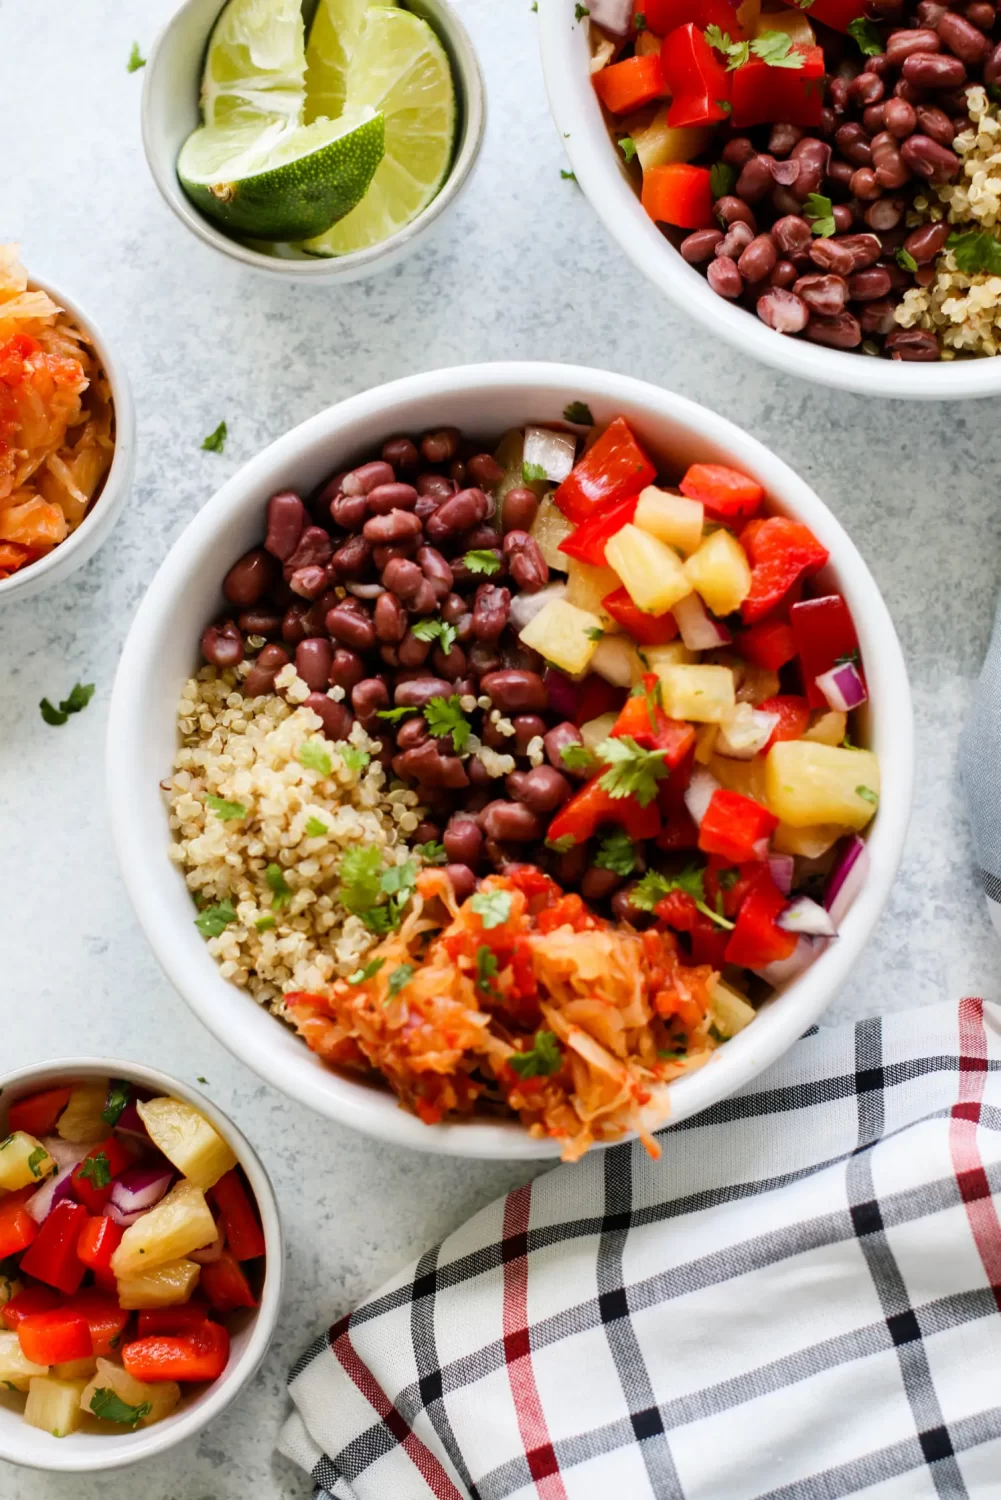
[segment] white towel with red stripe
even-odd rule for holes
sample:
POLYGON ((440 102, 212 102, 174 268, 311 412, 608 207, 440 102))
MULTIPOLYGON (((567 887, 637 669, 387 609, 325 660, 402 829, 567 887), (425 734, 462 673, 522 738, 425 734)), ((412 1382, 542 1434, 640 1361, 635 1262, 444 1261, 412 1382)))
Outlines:
POLYGON ((280 1448, 310 1474, 319 1500, 779 1500, 831 1500, 849 1494, 891 1500, 998 1500, 1001 1484, 1001 1008, 969 999, 807 1034, 787 1057, 743 1092, 659 1135, 660 1160, 652 1161, 639 1144, 593 1152, 492 1204, 316 1340, 290 1373, 291 1413, 280 1448))

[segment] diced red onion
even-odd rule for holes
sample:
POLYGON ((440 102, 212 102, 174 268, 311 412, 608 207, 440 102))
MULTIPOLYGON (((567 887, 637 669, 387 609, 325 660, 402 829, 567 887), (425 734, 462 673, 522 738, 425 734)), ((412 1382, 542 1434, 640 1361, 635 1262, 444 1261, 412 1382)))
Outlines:
POLYGON ((548 694, 548 706, 551 712, 564 719, 574 720, 577 708, 579 685, 558 669, 550 666, 545 669, 543 678, 548 694))
POLYGON ((545 606, 554 600, 562 598, 567 590, 566 582, 558 581, 550 584, 536 593, 515 593, 510 606, 510 621, 519 634, 545 606))
POLYGON ((215 1239, 208 1245, 202 1248, 188 1252, 188 1258, 202 1265, 215 1263, 220 1259, 225 1247, 225 1231, 223 1225, 218 1225, 218 1231, 215 1239))
POLYGON ((109 1203, 109 1207, 116 1222, 123 1223, 133 1215, 140 1215, 154 1206, 167 1192, 174 1174, 172 1168, 139 1166, 129 1169, 113 1183, 109 1203))
POLYGON ((860 674, 853 663, 845 662, 836 666, 829 671, 816 677, 815 682, 831 709, 840 712, 848 712, 867 701, 867 692, 860 674))
POLYGON ((46 1181, 32 1197, 25 1202, 25 1209, 36 1222, 41 1223, 58 1203, 71 1196, 71 1178, 78 1162, 68 1163, 46 1181))
POLYGON ((840 927, 847 913, 867 880, 870 866, 868 851, 864 842, 858 835, 852 835, 844 842, 828 878, 824 896, 824 905, 836 927, 840 927))
POLYGON ((716 778, 704 767, 697 765, 694 769, 689 784, 684 793, 684 800, 688 811, 696 825, 700 826, 715 792, 721 786, 716 778))
POLYGON ((523 464, 542 467, 548 481, 557 485, 568 476, 574 465, 576 446, 574 437, 570 434, 540 427, 528 426, 525 431, 523 455, 523 464))
POLYGON ((698 594, 693 592, 681 600, 671 610, 678 625, 682 640, 686 648, 695 651, 715 649, 730 643, 732 637, 726 627, 711 618, 698 594))
POLYGON ((772 880, 782 894, 788 896, 791 890, 794 873, 794 859, 792 855, 771 853, 767 856, 772 880))
POLYGON ((837 937, 837 929, 828 911, 808 897, 802 896, 795 899, 777 918, 777 925, 786 931, 812 936, 837 937))
POLYGON ((621 37, 627 34, 631 25, 634 8, 633 0, 593 0, 589 7, 590 19, 613 35, 621 37))
POLYGON ((799 977, 816 959, 826 946, 826 940, 820 937, 808 936, 800 936, 792 953, 787 959, 778 960, 753 972, 775 988, 799 977))
POLYGON ((738 703, 729 718, 721 724, 714 746, 715 752, 733 759, 750 760, 765 748, 779 720, 779 715, 753 708, 749 703, 738 703))

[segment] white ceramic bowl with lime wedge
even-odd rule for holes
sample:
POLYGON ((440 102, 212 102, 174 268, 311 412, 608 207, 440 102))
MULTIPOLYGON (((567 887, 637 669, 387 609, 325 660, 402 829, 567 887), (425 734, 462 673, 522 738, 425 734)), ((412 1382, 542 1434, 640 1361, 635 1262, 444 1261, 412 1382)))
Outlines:
POLYGON ((186 0, 156 39, 145 68, 142 105, 143 143, 158 191, 179 219, 207 245, 246 265, 296 281, 355 280, 400 262, 433 229, 466 183, 481 145, 485 118, 483 78, 467 31, 445 0, 374 0, 375 23, 367 36, 351 37, 350 60, 322 25, 332 11, 347 27, 366 0, 306 0, 308 103, 305 125, 291 142, 281 128, 282 112, 294 115, 296 103, 282 86, 280 55, 286 40, 279 29, 267 48, 276 68, 265 94, 241 79, 232 98, 233 53, 218 24, 226 8, 222 0, 186 0), (385 153, 359 202, 328 231, 295 243, 249 238, 245 219, 236 214, 225 229, 195 204, 225 220, 228 192, 220 190, 220 158, 239 165, 232 173, 242 201, 261 213, 269 234, 282 216, 281 194, 295 191, 295 174, 323 176, 322 152, 342 178, 366 171, 373 110, 385 114, 385 153), (406 128, 409 81, 416 73, 440 99, 416 156, 406 128), (214 135, 190 141, 203 121, 200 99, 207 65, 206 105, 214 135), (315 115, 343 107, 344 117, 329 127, 312 123, 315 115), (254 140, 253 112, 263 101, 271 112, 254 140), (430 27, 432 36, 410 22, 385 17, 398 9, 430 27), (424 54, 416 68, 409 67, 409 48, 420 46, 424 31, 424 54), (269 152, 268 129, 282 139, 277 151, 269 152), (179 163, 189 185, 186 193, 179 179, 179 163))

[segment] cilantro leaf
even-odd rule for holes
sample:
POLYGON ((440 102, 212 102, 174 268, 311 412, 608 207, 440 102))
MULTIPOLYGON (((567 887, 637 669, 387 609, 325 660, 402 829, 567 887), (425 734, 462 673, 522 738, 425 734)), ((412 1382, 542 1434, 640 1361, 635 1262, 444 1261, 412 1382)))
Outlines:
POLYGON ((394 969, 389 977, 388 994, 389 999, 394 998, 411 980, 415 971, 413 965, 403 964, 394 969))
POLYGON ((617 143, 627 163, 631 162, 637 154, 635 142, 631 136, 627 135, 620 138, 617 143))
POLYGON ((227 899, 217 905, 207 907, 201 911, 193 923, 204 938, 213 938, 219 936, 228 925, 236 920, 236 914, 231 902, 227 899))
POLYGON ((331 775, 333 767, 331 757, 322 740, 314 738, 302 742, 296 752, 296 758, 303 767, 318 771, 322 776, 327 777, 331 775))
POLYGON ((510 892, 495 889, 487 891, 479 891, 470 898, 470 907, 480 918, 484 930, 490 930, 505 923, 510 916, 512 900, 510 892))
POLYGON ((523 462, 522 467, 522 478, 526 483, 533 482, 544 482, 547 478, 546 472, 542 465, 535 463, 527 462, 523 462))
POLYGON ((339 755, 345 765, 352 774, 357 775, 368 766, 371 760, 370 753, 346 742, 339 742, 336 747, 339 755))
POLYGON ((419 856, 425 865, 432 866, 441 866, 449 863, 447 854, 442 843, 433 841, 414 846, 414 853, 419 856))
POLYGON ((497 573, 501 567, 501 560, 494 551, 487 549, 474 549, 464 554, 463 561, 471 573, 490 576, 497 573))
POLYGON ((1001 242, 989 231, 970 231, 965 233, 953 232, 946 242, 946 248, 953 252, 957 268, 965 274, 972 275, 981 272, 992 274, 1001 274, 1001 242))
POLYGON ((95 1390, 90 1400, 90 1410, 96 1417, 125 1426, 135 1428, 152 1410, 151 1404, 147 1401, 134 1405, 126 1403, 110 1388, 102 1387, 95 1390))
POLYGON ((417 712, 417 708, 410 706, 403 706, 390 709, 377 711, 377 716, 391 722, 395 723, 402 719, 405 715, 417 712))
POLYGON ((863 54, 867 56, 874 56, 881 55, 884 51, 877 28, 872 21, 863 15, 850 22, 847 28, 847 33, 855 40, 863 54))
POLYGON ((758 34, 750 43, 750 51, 769 66, 786 69, 803 69, 806 57, 802 51, 794 50, 792 39, 786 31, 766 31, 758 34))
POLYGON ((602 840, 594 857, 594 865, 599 868, 606 869, 626 878, 633 873, 636 865, 635 847, 633 842, 623 830, 616 830, 602 840))
POLYGON ((282 868, 278 864, 273 862, 268 865, 265 872, 265 880, 272 893, 272 910, 281 910, 291 899, 293 893, 285 878, 282 868))
POLYGON ((634 797, 641 807, 646 807, 657 796, 657 783, 670 773, 664 762, 665 751, 646 751, 630 736, 605 739, 596 748, 597 757, 607 766, 597 785, 614 799, 634 797))
POLYGON ((471 733, 471 727, 462 710, 459 696, 453 693, 447 700, 442 696, 433 697, 423 711, 425 720, 432 735, 438 738, 451 734, 455 750, 460 753, 464 749, 471 733))
POLYGON ((879 799, 878 794, 868 787, 864 785, 860 785, 855 788, 856 795, 872 805, 878 805, 879 799))
POLYGON ((573 742, 561 748, 560 757, 567 769, 574 771, 586 772, 593 768, 595 761, 593 753, 582 743, 573 742))
POLYGON ((698 910, 722 928, 730 930, 735 926, 719 911, 715 911, 706 904, 704 884, 704 871, 696 866, 688 866, 680 874, 668 877, 656 871, 649 871, 630 889, 629 898, 640 910, 654 911, 658 903, 673 891, 680 891, 692 898, 698 910))
POLYGON ((414 637, 425 642, 439 641, 442 652, 448 656, 457 638, 457 632, 454 626, 436 618, 427 618, 420 621, 411 627, 411 632, 414 637))
POLYGON ((308 837, 321 837, 326 835, 329 831, 328 827, 318 817, 312 816, 307 821, 305 827, 305 832, 308 837))
POLYGON ((348 984, 357 985, 367 981, 375 976, 382 968, 387 960, 383 958, 375 958, 364 966, 357 969, 348 977, 348 984))
POLYGON ((109 1161, 107 1155, 103 1150, 94 1155, 84 1158, 79 1167, 79 1173, 80 1177, 90 1182, 92 1186, 99 1189, 107 1186, 111 1181, 111 1174, 109 1161))
POLYGON ((141 54, 138 42, 133 41, 132 46, 127 65, 127 71, 131 74, 146 66, 146 60, 141 54))
POLYGON ((131 1097, 131 1086, 123 1080, 114 1080, 110 1087, 105 1106, 101 1113, 101 1117, 111 1126, 116 1125, 131 1097))
POLYGON ((558 1046, 555 1034, 550 1031, 541 1030, 536 1033, 533 1046, 528 1050, 511 1054, 507 1060, 508 1065, 522 1079, 544 1076, 551 1076, 557 1072, 562 1064, 562 1054, 558 1046))
POLYGON ((45 1147, 39 1144, 30 1154, 27 1160, 27 1165, 34 1178, 39 1178, 42 1174, 42 1165, 45 1161, 48 1155, 45 1147))
POLYGON ((566 421, 573 424, 590 426, 594 425, 594 418, 588 405, 581 401, 572 401, 564 408, 563 416, 566 421))
POLYGON ((247 816, 247 808, 241 803, 234 801, 229 801, 213 794, 207 794, 205 799, 207 807, 218 816, 221 821, 241 820, 247 816))
POLYGON ((828 197, 815 193, 809 193, 804 201, 802 214, 810 224, 814 235, 820 237, 829 237, 836 232, 836 225, 833 216, 833 205, 828 197))
POLYGON ((201 445, 202 450, 220 453, 224 451, 225 444, 227 437, 227 423, 223 420, 213 432, 204 439, 201 445))
POLYGON ((736 168, 723 160, 719 160, 710 167, 710 189, 714 201, 722 197, 732 194, 738 175, 736 168))
POLYGON ((352 913, 360 915, 369 908, 374 907, 380 893, 383 870, 383 857, 381 849, 375 846, 357 846, 348 849, 342 857, 339 871, 340 885, 337 895, 341 903, 352 913))
POLYGON ((499 969, 497 957, 487 945, 479 945, 476 954, 476 974, 475 987, 497 998, 501 998, 500 993, 491 981, 497 976, 499 969))
POLYGON ((915 272, 918 268, 918 264, 914 257, 908 252, 904 246, 899 246, 895 253, 895 258, 898 264, 904 269, 911 272, 915 272))

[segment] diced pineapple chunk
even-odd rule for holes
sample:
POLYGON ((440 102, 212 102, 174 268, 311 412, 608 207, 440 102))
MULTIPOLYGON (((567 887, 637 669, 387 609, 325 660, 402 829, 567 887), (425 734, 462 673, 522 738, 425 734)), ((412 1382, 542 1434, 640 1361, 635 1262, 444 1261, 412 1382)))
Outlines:
POLYGON ((55 1378, 63 1380, 89 1380, 94 1374, 96 1370, 96 1360, 94 1355, 86 1358, 60 1363, 51 1366, 49 1373, 55 1378))
MULTIPOLYGON (((87 1413, 93 1413, 92 1403, 95 1393, 100 1390, 109 1391, 128 1407, 137 1408, 148 1403, 150 1410, 136 1424, 140 1427, 146 1427, 164 1419, 174 1410, 180 1401, 181 1391, 177 1382, 169 1381, 150 1383, 139 1381, 123 1368, 103 1358, 96 1360, 96 1373, 82 1392, 80 1399, 80 1410, 87 1413)), ((122 1430, 120 1424, 114 1424, 117 1430, 122 1430)))
POLYGON ((141 1271, 137 1275, 117 1280, 118 1301, 121 1307, 128 1310, 169 1306, 188 1302, 198 1281, 201 1267, 195 1262, 183 1259, 157 1267, 149 1272, 141 1271))
POLYGON ((106 1079, 80 1085, 73 1089, 68 1104, 60 1116, 56 1126, 57 1133, 62 1139, 75 1144, 93 1144, 106 1138, 110 1127, 101 1115, 106 1106, 109 1084, 106 1079))
POLYGON ((692 663, 696 660, 695 653, 685 647, 681 640, 675 640, 661 646, 647 646, 642 649, 649 666, 649 670, 659 674, 665 667, 692 663))
POLYGON ((814 716, 814 720, 803 734, 802 738, 809 741, 837 746, 841 745, 845 737, 847 726, 847 715, 841 711, 830 710, 814 716))
POLYGON ((842 837, 852 831, 840 825, 827 824, 795 827, 780 822, 772 835, 772 844, 777 852, 815 859, 823 855, 842 837))
POLYGON ((687 560, 684 567, 691 586, 696 590, 713 613, 724 616, 736 610, 747 596, 751 586, 751 570, 744 550, 731 532, 721 529, 708 536, 687 560))
POLYGON ((714 755, 709 763, 709 770, 725 789, 739 793, 767 807, 766 784, 766 760, 764 755, 758 755, 747 761, 741 761, 727 757, 714 755))
POLYGON ((22 1352, 17 1333, 0 1330, 0 1385, 10 1385, 21 1391, 26 1391, 31 1377, 48 1374, 48 1367, 37 1364, 27 1359, 22 1352))
POLYGON ((611 568, 589 565, 576 560, 569 560, 566 598, 568 602, 595 615, 606 633, 616 633, 622 628, 602 606, 602 600, 620 587, 620 580, 611 568))
POLYGON ((866 827, 876 810, 880 787, 880 772, 877 757, 871 751, 844 748, 802 740, 777 742, 768 753, 766 783, 769 805, 780 821, 799 828, 812 825, 837 823, 856 830, 866 827))
POLYGON ((559 545, 576 528, 557 507, 551 495, 543 499, 529 533, 537 544, 544 559, 552 570, 567 573, 571 558, 559 550, 559 545))
POLYGON ((176 1168, 197 1187, 206 1191, 238 1163, 233 1151, 209 1122, 193 1107, 170 1097, 161 1097, 136 1105, 152 1141, 176 1168))
POLYGON ((617 719, 618 715, 614 713, 607 713, 586 722, 579 727, 582 740, 586 748, 593 751, 596 745, 609 737, 617 719))
POLYGON ((722 980, 719 975, 715 975, 708 985, 708 993, 713 1021, 718 1031, 727 1038, 735 1035, 752 1021, 756 1014, 753 1008, 742 995, 722 980))
POLYGON ((712 665, 696 665, 668 666, 659 672, 665 711, 670 717, 700 723, 720 723, 732 714, 735 703, 733 674, 729 668, 712 665))
POLYGON ((23 1131, 16 1131, 0 1143, 0 1190, 13 1191, 39 1182, 56 1168, 56 1163, 39 1140, 23 1131))
POLYGON ((190 1252, 212 1243, 218 1232, 214 1219, 203 1192, 189 1181, 181 1181, 157 1204, 126 1230, 112 1258, 111 1269, 118 1279, 133 1277, 170 1262, 180 1260, 190 1252))
POLYGON ((32 1377, 29 1383, 28 1398, 22 1416, 27 1424, 58 1437, 64 1437, 77 1429, 81 1422, 80 1399, 85 1385, 84 1381, 60 1380, 45 1375, 32 1377))
POLYGON ((678 554, 656 537, 632 524, 627 524, 608 541, 605 548, 606 561, 620 577, 632 600, 639 608, 654 614, 663 614, 690 592, 692 587, 678 554))
POLYGON ((553 664, 571 676, 579 676, 587 670, 603 628, 598 617, 569 603, 564 599, 556 599, 548 603, 520 633, 520 639, 526 645, 537 651, 553 664))
POLYGON ((645 665, 637 647, 627 635, 607 635, 598 642, 589 669, 614 685, 621 687, 630 687, 636 684, 648 669, 645 665))
POLYGON ((701 542, 704 517, 703 503, 651 486, 642 491, 634 518, 634 524, 687 556, 698 548, 701 542))
POLYGON ((671 127, 667 122, 668 106, 663 106, 645 129, 633 132, 633 139, 640 164, 644 172, 653 167, 671 163, 692 161, 707 149, 712 139, 712 129, 705 127, 671 127))

